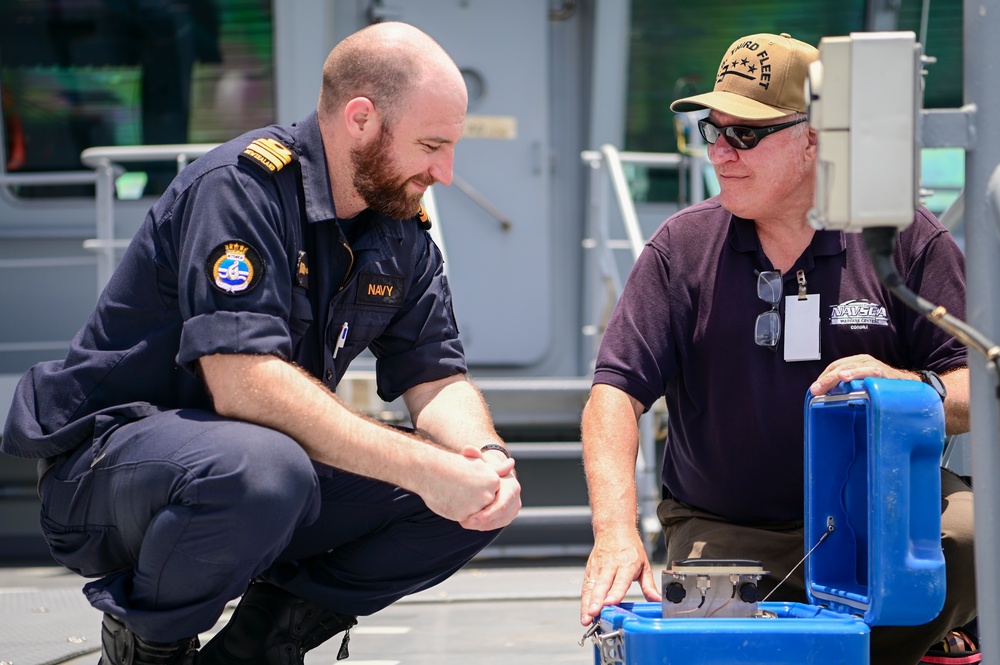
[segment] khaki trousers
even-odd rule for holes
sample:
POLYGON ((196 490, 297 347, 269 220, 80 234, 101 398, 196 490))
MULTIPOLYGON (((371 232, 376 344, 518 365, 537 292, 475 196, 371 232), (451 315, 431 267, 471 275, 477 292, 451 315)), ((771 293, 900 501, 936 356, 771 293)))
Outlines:
MULTIPOLYGON (((942 545, 946 562, 947 593, 944 607, 938 617, 925 625, 901 627, 874 627, 871 636, 871 664, 876 665, 916 665, 929 648, 944 637, 949 630, 966 624, 976 616, 973 520, 973 496, 971 488, 953 472, 942 469, 942 545)), ((742 525, 729 523, 718 516, 668 498, 661 502, 657 511, 666 540, 668 562, 691 558, 734 558, 759 560, 770 573, 760 583, 762 595, 766 596, 805 555, 802 522, 761 525, 742 525)), ((807 602, 801 565, 768 600, 807 602)))

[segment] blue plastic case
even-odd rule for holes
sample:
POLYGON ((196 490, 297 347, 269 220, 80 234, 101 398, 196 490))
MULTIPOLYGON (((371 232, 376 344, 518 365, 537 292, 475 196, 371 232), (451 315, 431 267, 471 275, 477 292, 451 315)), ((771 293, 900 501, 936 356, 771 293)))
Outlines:
POLYGON ((919 381, 868 379, 841 385, 826 396, 806 400, 805 452, 805 542, 815 544, 832 521, 834 530, 806 561, 807 594, 812 604, 825 605, 838 612, 862 615, 869 625, 918 625, 931 620, 942 610, 945 594, 945 565, 941 544, 940 513, 941 509, 940 464, 945 431, 942 398, 931 387, 919 381))
POLYGON ((940 459, 945 435, 942 400, 932 388, 919 381, 868 379, 839 385, 826 396, 805 399, 805 543, 807 552, 826 535, 806 561, 805 578, 810 604, 762 602, 760 610, 773 614, 774 618, 662 618, 661 603, 624 603, 601 611, 594 660, 600 665, 717 665, 721 663, 763 663, 785 665, 844 663, 869 664, 870 625, 919 625, 936 617, 944 603, 945 571, 940 539, 940 459))
POLYGON ((732 664, 802 665, 869 664, 869 626, 860 618, 801 603, 760 603, 761 610, 774 613, 777 618, 662 618, 661 603, 625 603, 604 609, 600 615, 601 633, 595 647, 595 664, 600 665, 709 665, 732 664))

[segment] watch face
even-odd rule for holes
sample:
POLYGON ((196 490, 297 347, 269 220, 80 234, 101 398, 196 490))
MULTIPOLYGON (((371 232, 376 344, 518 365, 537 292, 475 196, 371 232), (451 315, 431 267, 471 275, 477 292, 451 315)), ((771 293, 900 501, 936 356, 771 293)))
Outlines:
POLYGON ((919 373, 923 382, 931 386, 940 396, 943 401, 946 397, 947 391, 939 375, 933 371, 923 370, 919 373))

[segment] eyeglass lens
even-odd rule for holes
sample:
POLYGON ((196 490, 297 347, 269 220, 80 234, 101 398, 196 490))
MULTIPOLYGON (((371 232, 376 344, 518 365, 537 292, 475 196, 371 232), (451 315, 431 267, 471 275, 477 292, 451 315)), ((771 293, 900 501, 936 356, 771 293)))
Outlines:
POLYGON ((719 127, 704 118, 698 121, 699 131, 707 143, 714 145, 720 137, 724 137, 726 141, 731 147, 742 150, 748 150, 754 148, 761 139, 777 131, 788 128, 806 121, 807 119, 803 118, 785 123, 760 127, 754 127, 734 125, 719 127))
POLYGON ((771 305, 771 310, 761 313, 757 318, 755 324, 755 343, 760 346, 772 348, 776 347, 779 341, 781 333, 781 327, 780 314, 778 310, 783 290, 781 273, 777 271, 763 271, 758 274, 757 288, 758 298, 771 305))
POLYGON ((763 271, 758 274, 757 287, 758 298, 769 304, 774 305, 780 302, 783 290, 783 281, 780 271, 763 271))
POLYGON ((703 137, 707 143, 714 145, 720 137, 724 137, 729 145, 737 149, 747 150, 756 146, 757 142, 757 136, 753 133, 749 127, 736 126, 718 127, 706 121, 700 121, 699 128, 703 137))

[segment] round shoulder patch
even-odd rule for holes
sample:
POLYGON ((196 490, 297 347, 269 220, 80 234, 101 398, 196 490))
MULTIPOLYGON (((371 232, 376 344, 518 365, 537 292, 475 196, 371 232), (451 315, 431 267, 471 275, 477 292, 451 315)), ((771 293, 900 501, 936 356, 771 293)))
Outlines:
POLYGON ((210 253, 206 266, 209 281, 220 291, 229 295, 239 295, 250 292, 263 277, 265 267, 258 251, 247 242, 240 240, 231 240, 221 244, 210 253))

